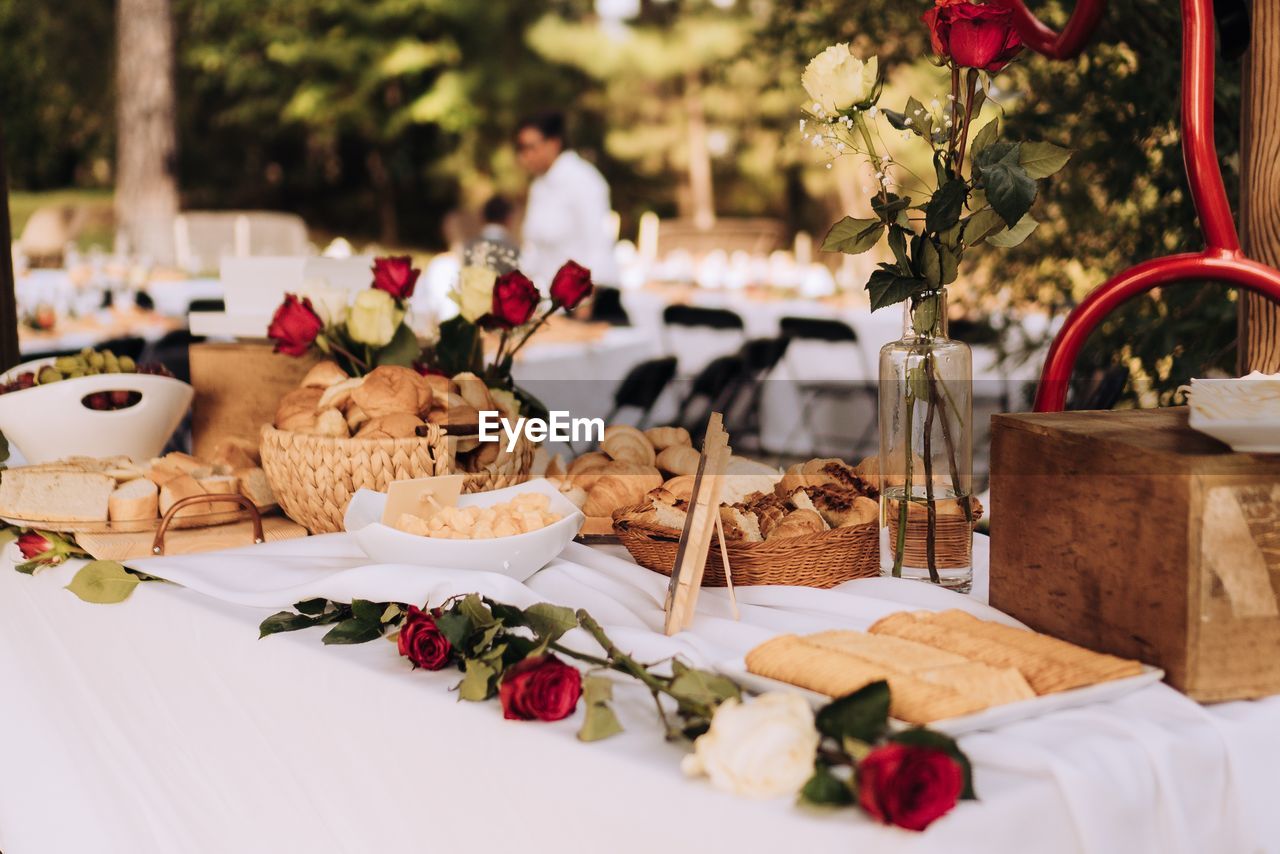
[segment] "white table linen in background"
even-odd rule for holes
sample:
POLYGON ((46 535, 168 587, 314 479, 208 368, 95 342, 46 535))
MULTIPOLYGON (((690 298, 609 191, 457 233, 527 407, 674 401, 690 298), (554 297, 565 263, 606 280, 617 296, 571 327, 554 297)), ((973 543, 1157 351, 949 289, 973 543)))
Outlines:
POLYGON ((680 746, 663 743, 646 693, 628 686, 615 692, 626 734, 588 746, 573 739, 580 717, 549 725, 503 721, 497 704, 459 703, 448 690, 458 675, 413 672, 385 641, 350 647, 323 647, 318 629, 256 640, 256 623, 279 607, 312 596, 413 599, 479 590, 519 605, 545 600, 590 609, 620 645, 650 659, 679 651, 702 665, 738 654, 773 633, 862 626, 897 608, 963 606, 983 616, 997 616, 975 599, 892 578, 860 580, 827 592, 796 588, 741 588, 742 622, 732 621, 723 591, 704 590, 693 629, 671 640, 658 633, 665 579, 602 550, 575 546, 524 585, 497 575, 366 564, 349 536, 333 535, 200 556, 139 561, 140 568, 187 584, 144 584, 120 606, 89 606, 62 589, 74 569, 62 566, 31 579, 0 567, 0 849, 9 854, 60 852, 508 851, 935 851, 1244 852, 1280 850, 1280 823, 1272 804, 1280 769, 1280 699, 1201 708, 1162 684, 1098 706, 1061 712, 960 740, 975 763, 980 802, 963 804, 921 836, 876 825, 851 810, 825 814, 797 808, 784 799, 757 805, 680 776, 680 746))

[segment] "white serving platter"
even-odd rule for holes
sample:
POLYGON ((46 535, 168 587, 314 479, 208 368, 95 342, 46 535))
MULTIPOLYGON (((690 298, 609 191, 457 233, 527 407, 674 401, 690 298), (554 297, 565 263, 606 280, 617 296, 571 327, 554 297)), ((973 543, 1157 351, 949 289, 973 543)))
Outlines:
MULTIPOLYGON (((1142 672, 1133 676, 991 707, 971 714, 931 722, 927 726, 933 730, 955 736, 976 731, 989 730, 1008 724, 1031 719, 1053 712, 1113 700, 1161 680, 1165 671, 1144 664, 1142 672)), ((749 672, 743 657, 716 664, 713 668, 748 690, 759 693, 772 692, 787 692, 801 695, 816 709, 830 703, 833 697, 749 672)), ((891 718, 890 727, 895 730, 908 729, 915 725, 891 718)))
POLYGON ((1208 418, 1192 408, 1188 422, 1191 428, 1221 441, 1239 453, 1272 454, 1280 453, 1280 421, 1248 420, 1229 420, 1208 418))

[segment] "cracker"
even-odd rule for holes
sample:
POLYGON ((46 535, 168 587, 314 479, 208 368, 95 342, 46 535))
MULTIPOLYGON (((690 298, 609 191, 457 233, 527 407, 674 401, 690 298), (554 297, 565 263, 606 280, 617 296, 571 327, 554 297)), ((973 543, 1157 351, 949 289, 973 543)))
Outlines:
POLYGON ((802 640, 812 645, 858 656, 870 663, 883 666, 909 674, 967 662, 964 657, 923 644, 887 635, 872 635, 864 632, 832 630, 805 636, 802 640))
POLYGON ((951 688, 962 694, 977 697, 989 706, 1036 698, 1036 694, 1021 673, 1013 668, 998 668, 978 662, 973 662, 962 659, 962 663, 926 670, 915 674, 923 681, 951 688))

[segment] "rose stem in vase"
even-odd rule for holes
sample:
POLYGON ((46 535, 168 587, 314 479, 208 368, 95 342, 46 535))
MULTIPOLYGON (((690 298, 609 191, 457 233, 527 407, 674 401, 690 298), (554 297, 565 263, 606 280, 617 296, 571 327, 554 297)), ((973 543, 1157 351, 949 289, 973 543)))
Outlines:
POLYGON ((931 365, 932 358, 931 347, 926 347, 923 369, 926 377, 926 413, 923 430, 923 447, 927 524, 926 548, 927 562, 930 578, 933 583, 940 583, 936 562, 936 508, 934 502, 932 448, 932 433, 936 402, 936 390, 928 378, 932 376, 931 365))
POLYGON ((908 508, 907 497, 912 493, 912 468, 913 458, 911 440, 913 430, 912 419, 914 400, 908 378, 904 392, 906 404, 904 417, 906 442, 904 444, 905 462, 904 493, 899 500, 899 521, 894 552, 894 560, 892 572, 893 577, 901 577, 904 558, 906 529, 908 521, 908 508))

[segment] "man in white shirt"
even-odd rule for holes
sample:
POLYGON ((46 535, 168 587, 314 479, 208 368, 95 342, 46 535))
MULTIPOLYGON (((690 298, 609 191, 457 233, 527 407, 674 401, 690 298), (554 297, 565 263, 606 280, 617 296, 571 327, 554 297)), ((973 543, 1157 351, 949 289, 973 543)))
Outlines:
POLYGON ((615 285, 619 282, 614 255, 614 237, 610 230, 611 211, 609 186, 594 166, 566 147, 565 124, 563 114, 550 112, 527 117, 518 125, 515 140, 519 164, 534 177, 530 187, 523 225, 522 271, 545 291, 556 271, 567 261, 572 260, 589 269, 596 284, 615 285))

